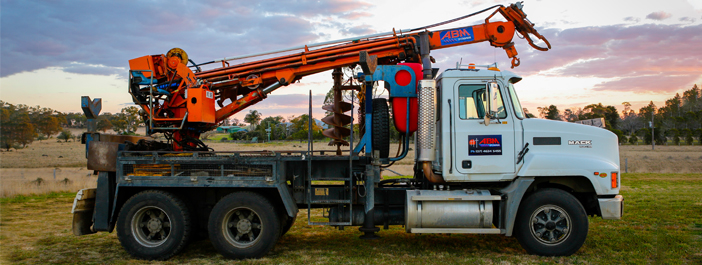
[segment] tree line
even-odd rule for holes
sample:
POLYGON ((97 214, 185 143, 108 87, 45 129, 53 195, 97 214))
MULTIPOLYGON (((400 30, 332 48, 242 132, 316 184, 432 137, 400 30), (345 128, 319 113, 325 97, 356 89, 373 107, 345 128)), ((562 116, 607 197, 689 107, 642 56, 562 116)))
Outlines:
MULTIPOLYGON (((7 150, 11 148, 19 149, 24 147, 36 140, 42 140, 51 138, 58 133, 57 139, 67 141, 77 136, 72 135, 70 131, 63 128, 87 128, 87 117, 82 113, 63 113, 52 109, 39 106, 32 107, 24 104, 19 104, 15 105, 0 100, 0 147, 7 150)), ((109 113, 104 113, 99 116, 97 124, 97 129, 104 132, 111 130, 121 134, 135 134, 139 125, 143 124, 137 107, 130 106, 123 108, 119 113, 113 114, 109 113)))
POLYGON ((696 137, 698 142, 702 145, 702 101, 700 88, 695 84, 692 88, 683 92, 682 96, 678 93, 673 97, 665 101, 663 106, 658 107, 652 102, 636 111, 629 102, 622 102, 623 109, 620 114, 615 106, 605 106, 601 103, 588 105, 582 108, 574 109, 566 109, 562 112, 554 105, 538 108, 538 115, 542 118, 556 120, 562 120, 571 122, 596 118, 605 118, 605 128, 615 133, 619 138, 620 143, 627 143, 635 144, 642 140, 646 144, 651 144, 653 140, 657 144, 666 144, 669 140, 676 144, 684 144, 693 145, 696 137))
MULTIPOLYGON (((250 110, 248 114, 244 117, 244 122, 249 124, 248 126, 240 122, 235 118, 230 120, 224 121, 223 125, 230 125, 239 126, 248 130, 246 131, 233 132, 228 136, 233 140, 250 140, 257 137, 259 140, 268 139, 268 133, 270 133, 270 140, 304 140, 308 138, 309 118, 308 114, 304 114, 297 116, 293 115, 288 117, 287 119, 280 115, 276 116, 262 117, 262 113, 256 110, 250 110)), ((312 128, 313 139, 322 139, 326 138, 322 134, 323 128, 313 119, 312 128)))

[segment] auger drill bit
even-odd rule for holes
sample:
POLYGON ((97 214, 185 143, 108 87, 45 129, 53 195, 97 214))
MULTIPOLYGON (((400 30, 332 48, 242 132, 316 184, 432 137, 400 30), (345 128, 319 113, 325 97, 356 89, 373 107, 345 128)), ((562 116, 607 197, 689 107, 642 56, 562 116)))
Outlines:
POLYGON ((343 74, 340 68, 335 68, 332 73, 334 82, 333 91, 333 104, 323 106, 322 108, 327 111, 333 112, 333 114, 322 119, 321 121, 334 127, 323 131, 323 135, 332 139, 329 144, 330 146, 337 145, 337 155, 341 155, 341 146, 348 146, 349 142, 342 139, 350 135, 350 129, 345 127, 347 125, 351 123, 351 117, 342 113, 352 110, 352 104, 342 101, 342 78, 343 74))

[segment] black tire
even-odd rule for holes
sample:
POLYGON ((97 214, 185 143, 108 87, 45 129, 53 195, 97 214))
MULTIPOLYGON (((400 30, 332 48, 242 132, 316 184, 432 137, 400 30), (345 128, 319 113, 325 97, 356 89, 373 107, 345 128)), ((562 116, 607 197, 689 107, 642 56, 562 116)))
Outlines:
POLYGON ((284 235, 291 229, 295 222, 297 217, 297 215, 294 216, 296 217, 291 217, 287 216, 287 212, 284 212, 280 219, 283 221, 281 225, 281 237, 284 235))
POLYGON ((210 239, 214 247, 224 256, 232 259, 261 258, 271 250, 280 236, 281 222, 274 206, 268 199, 254 192, 235 192, 224 197, 214 207, 209 217, 208 230, 210 239))
POLYGON ((117 233, 120 243, 129 254, 136 258, 150 260, 166 260, 181 251, 189 241, 191 231, 190 216, 188 209, 183 201, 171 193, 157 190, 148 190, 136 194, 127 200, 120 211, 117 224, 117 233))
POLYGON ((386 98, 377 98, 372 100, 372 135, 372 148, 379 151, 380 158, 388 158, 390 150, 389 133, 389 128, 390 124, 389 119, 389 110, 386 98))
POLYGON ((543 256, 568 256, 578 251, 583 244, 587 236, 589 224, 586 213, 582 205, 573 195, 560 189, 546 188, 533 193, 523 201, 517 216, 515 226, 515 235, 522 246, 528 253, 543 256))

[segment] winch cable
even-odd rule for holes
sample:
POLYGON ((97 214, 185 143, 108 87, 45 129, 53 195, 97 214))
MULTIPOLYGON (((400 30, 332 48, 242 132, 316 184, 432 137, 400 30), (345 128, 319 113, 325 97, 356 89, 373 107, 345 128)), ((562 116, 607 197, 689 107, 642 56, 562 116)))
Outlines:
POLYGON ((503 5, 495 5, 484 9, 467 15, 452 19, 442 22, 437 23, 422 27, 414 28, 416 29, 411 29, 410 32, 425 29, 431 28, 447 24, 461 20, 480 14, 494 8, 501 7, 503 7, 503 5))

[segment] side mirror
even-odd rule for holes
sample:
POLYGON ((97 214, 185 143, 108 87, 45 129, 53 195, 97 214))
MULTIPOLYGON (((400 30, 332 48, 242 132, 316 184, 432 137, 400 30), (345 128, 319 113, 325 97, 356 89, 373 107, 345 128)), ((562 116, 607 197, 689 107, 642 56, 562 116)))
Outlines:
POLYGON ((486 85, 486 93, 485 91, 486 99, 486 104, 484 105, 485 109, 484 122, 485 126, 489 125, 490 119, 494 117, 497 112, 497 105, 496 103, 498 99, 499 95, 499 88, 497 82, 488 82, 486 85))

